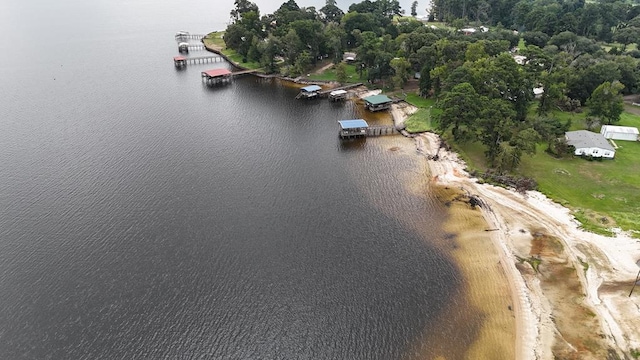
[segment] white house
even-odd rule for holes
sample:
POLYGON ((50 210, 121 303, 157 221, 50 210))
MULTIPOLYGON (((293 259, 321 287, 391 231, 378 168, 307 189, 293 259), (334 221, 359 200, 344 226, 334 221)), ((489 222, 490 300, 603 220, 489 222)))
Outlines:
POLYGON ((637 141, 639 136, 639 132, 637 128, 633 127, 618 126, 608 125, 602 125, 600 132, 606 139, 622 140, 633 141, 637 141))
POLYGON ((568 144, 575 147, 574 155, 585 155, 595 157, 610 158, 614 158, 615 154, 615 150, 612 145, 608 142, 602 134, 592 132, 585 130, 580 130, 576 131, 571 131, 564 133, 568 144))

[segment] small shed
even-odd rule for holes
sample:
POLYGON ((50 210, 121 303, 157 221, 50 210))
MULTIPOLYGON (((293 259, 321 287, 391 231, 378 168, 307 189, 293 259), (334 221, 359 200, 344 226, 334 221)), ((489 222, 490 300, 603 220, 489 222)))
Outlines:
POLYGON ((615 150, 613 147, 602 134, 592 132, 585 130, 580 130, 576 131, 571 131, 564 133, 568 144, 575 147, 574 155, 582 155, 594 157, 600 157, 613 159, 615 155, 615 150))
POLYGON ((300 89, 300 93, 295 97, 298 98, 303 98, 307 99, 317 97, 319 94, 320 89, 321 91, 321 87, 317 85, 309 85, 311 86, 307 86, 300 89))
POLYGON ((633 141, 638 141, 639 137, 639 133, 638 129, 634 127, 630 127, 609 125, 602 125, 600 132, 606 139, 620 140, 633 141))
POLYGON ((347 91, 345 90, 335 90, 330 92, 329 97, 330 100, 333 101, 345 100, 347 97, 347 91))
POLYGON ((388 109, 391 105, 393 101, 385 95, 373 95, 363 99, 365 102, 365 108, 370 111, 378 111, 388 109))
POLYGON ((342 120, 338 121, 340 126, 340 130, 339 134, 341 138, 346 139, 346 138, 365 137, 367 133, 368 125, 366 121, 362 119, 356 119, 352 120, 342 120))

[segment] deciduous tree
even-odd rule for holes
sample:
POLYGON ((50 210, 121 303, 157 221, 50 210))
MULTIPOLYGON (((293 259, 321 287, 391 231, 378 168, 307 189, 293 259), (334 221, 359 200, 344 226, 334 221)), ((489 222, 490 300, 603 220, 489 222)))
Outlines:
POLYGON ((605 82, 598 86, 593 92, 591 96, 587 101, 587 106, 589 106, 589 114, 601 118, 605 124, 613 124, 619 121, 621 113, 623 112, 624 108, 622 96, 619 92, 625 87, 620 82, 614 81, 613 83, 605 82))
POLYGON ((406 82, 409 78, 410 74, 411 64, 405 58, 401 57, 399 58, 395 58, 391 60, 390 65, 394 71, 393 82, 395 87, 402 88, 406 82))
POLYGON ((481 98, 472 86, 468 83, 462 83, 457 85, 450 91, 446 93, 442 100, 442 113, 436 118, 439 131, 444 131, 451 130, 455 141, 465 142, 475 138, 475 123, 481 110, 482 106, 481 98))

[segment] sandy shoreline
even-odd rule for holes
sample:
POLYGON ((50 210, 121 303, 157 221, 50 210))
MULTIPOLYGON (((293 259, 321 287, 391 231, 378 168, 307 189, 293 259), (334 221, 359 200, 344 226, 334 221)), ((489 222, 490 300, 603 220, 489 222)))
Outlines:
MULTIPOLYGON (((622 358, 634 349, 640 349, 640 328, 637 324, 640 313, 640 288, 636 288, 632 297, 628 295, 639 268, 636 263, 640 258, 640 241, 620 232, 614 239, 582 231, 568 210, 538 192, 532 191, 525 194, 478 182, 466 173, 464 163, 453 153, 441 148, 439 136, 431 133, 424 133, 413 137, 417 151, 429 159, 437 153, 439 160, 428 160, 433 184, 453 188, 480 198, 486 205, 480 209, 489 229, 496 229, 490 235, 510 287, 516 321, 516 359, 552 359, 556 356, 585 359, 599 359, 613 352, 622 358), (538 273, 517 258, 541 258, 541 264, 538 273), (567 283, 576 282, 573 287, 554 277, 557 268, 567 274, 567 283), (549 250, 554 242, 560 243, 555 252, 549 250), (582 314, 582 318, 576 319, 576 314, 582 314), (544 243, 539 239, 551 239, 544 243)), ((397 126, 416 110, 411 106, 392 105, 391 113, 397 126)))

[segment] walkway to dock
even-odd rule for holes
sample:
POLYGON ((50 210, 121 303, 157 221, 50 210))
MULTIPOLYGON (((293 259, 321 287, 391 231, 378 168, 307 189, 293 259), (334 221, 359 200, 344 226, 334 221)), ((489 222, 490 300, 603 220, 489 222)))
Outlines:
POLYGON ((248 70, 243 70, 234 72, 233 71, 232 76, 237 76, 241 75, 254 73, 258 71, 258 69, 246 69, 248 70))
POLYGON ((378 136, 388 135, 399 134, 399 131, 393 125, 383 126, 385 125, 381 126, 371 126, 366 129, 366 135, 367 137, 378 136))
POLYGON ((328 96, 332 91, 341 90, 346 90, 357 87, 363 85, 363 83, 358 83, 354 84, 351 84, 340 87, 324 90, 318 92, 318 95, 322 97, 328 96))
POLYGON ((205 50, 205 46, 202 44, 190 44, 185 47, 187 47, 189 51, 200 50, 205 50))
POLYGON ((177 66, 184 66, 188 64, 200 64, 218 62, 223 62, 224 58, 218 55, 214 55, 210 56, 192 57, 188 57, 180 56, 174 57, 174 64, 177 66))
POLYGON ((198 34, 180 34, 180 33, 175 35, 175 38, 177 41, 190 39, 195 40, 199 40, 203 39, 206 35, 198 34))

